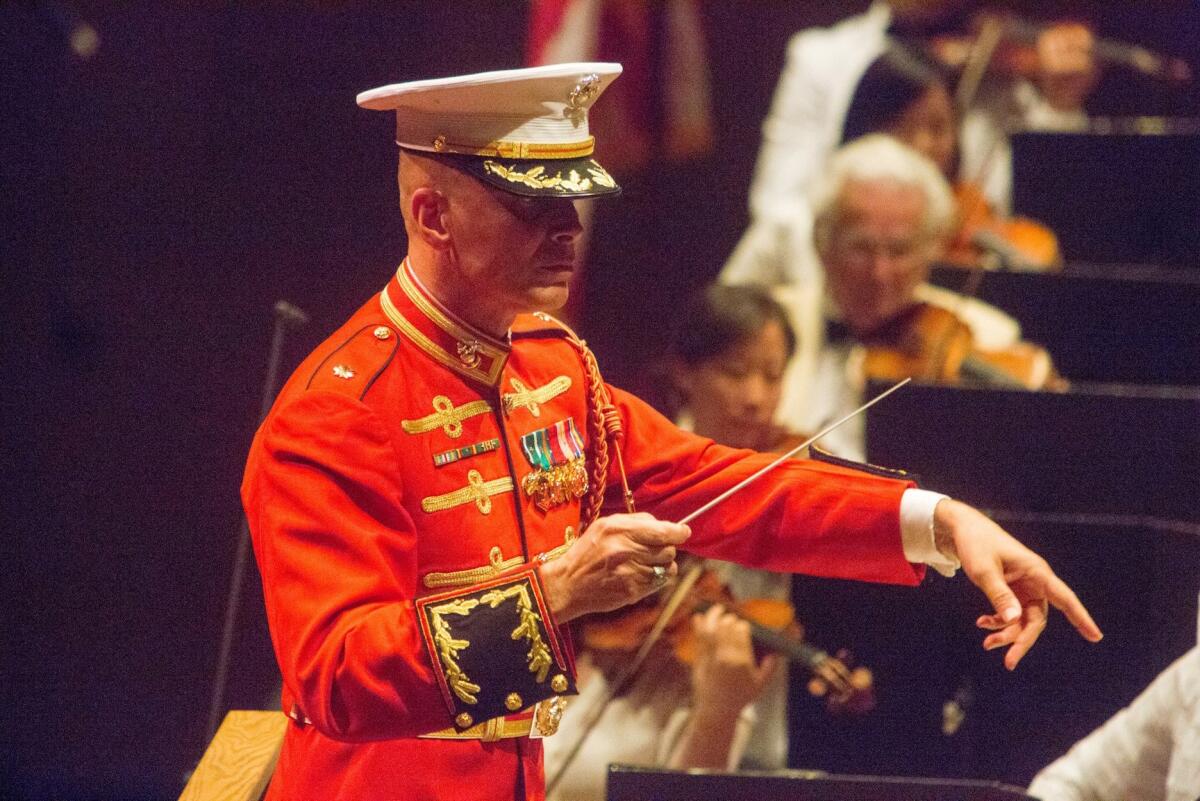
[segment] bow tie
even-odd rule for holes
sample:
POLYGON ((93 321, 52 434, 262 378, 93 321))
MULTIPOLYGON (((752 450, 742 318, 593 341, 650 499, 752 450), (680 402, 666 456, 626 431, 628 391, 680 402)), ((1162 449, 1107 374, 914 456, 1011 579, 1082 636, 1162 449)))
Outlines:
POLYGON ((839 345, 854 342, 856 338, 853 332, 844 322, 827 318, 825 322, 825 339, 828 344, 839 345))

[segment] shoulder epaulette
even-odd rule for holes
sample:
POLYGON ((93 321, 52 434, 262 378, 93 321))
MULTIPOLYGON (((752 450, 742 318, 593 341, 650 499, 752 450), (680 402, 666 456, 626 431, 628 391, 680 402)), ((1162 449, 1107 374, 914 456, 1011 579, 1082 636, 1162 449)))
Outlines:
POLYGON ((544 312, 538 312, 518 315, 510 328, 510 332, 512 340, 554 337, 563 337, 574 340, 579 341, 578 335, 566 324, 554 317, 544 312))
POLYGON ((395 354, 397 346, 397 336, 395 331, 387 325, 374 324, 365 326, 352 334, 323 360, 309 378, 306 389, 332 391, 362 399, 395 354))

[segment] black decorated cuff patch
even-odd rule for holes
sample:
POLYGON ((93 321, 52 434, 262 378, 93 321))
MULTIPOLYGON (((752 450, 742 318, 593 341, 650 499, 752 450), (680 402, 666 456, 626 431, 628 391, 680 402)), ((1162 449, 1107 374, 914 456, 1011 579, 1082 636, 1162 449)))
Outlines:
POLYGON ((809 448, 809 455, 812 460, 862 472, 879 477, 910 481, 920 485, 920 480, 918 475, 902 469, 889 468, 839 457, 814 445, 809 448))
POLYGON ((535 570, 531 567, 467 589, 422 598, 416 602, 423 638, 456 729, 461 731, 490 719, 518 712, 546 698, 575 693, 574 677, 550 619, 535 570))

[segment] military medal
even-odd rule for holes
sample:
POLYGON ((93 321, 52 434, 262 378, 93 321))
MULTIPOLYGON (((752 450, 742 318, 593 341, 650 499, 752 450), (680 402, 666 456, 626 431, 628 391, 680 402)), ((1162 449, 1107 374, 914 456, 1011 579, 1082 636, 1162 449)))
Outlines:
POLYGON ((522 481, 522 489, 542 511, 584 497, 588 487, 588 478, 585 464, 583 440, 572 418, 568 418, 551 426, 523 435, 521 439, 522 450, 533 469, 522 481))

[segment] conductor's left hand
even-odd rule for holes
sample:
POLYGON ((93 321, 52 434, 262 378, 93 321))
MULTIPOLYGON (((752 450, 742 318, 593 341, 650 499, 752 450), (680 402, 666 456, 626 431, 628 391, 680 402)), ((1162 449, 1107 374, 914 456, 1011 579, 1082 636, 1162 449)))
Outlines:
POLYGON ((1012 671, 1033 645, 1046 625, 1049 604, 1061 611, 1085 639, 1095 643, 1103 637, 1102 633, 1074 592, 1053 571, 1045 560, 1023 545, 979 511, 965 504, 949 499, 944 499, 937 504, 934 516, 935 534, 939 542, 952 545, 968 578, 987 595, 995 614, 983 615, 977 621, 978 626, 991 632, 983 641, 984 648, 990 650, 1011 645, 1004 659, 1005 667, 1012 671))

